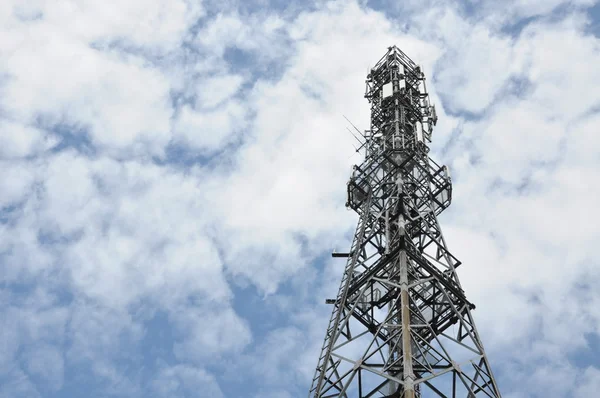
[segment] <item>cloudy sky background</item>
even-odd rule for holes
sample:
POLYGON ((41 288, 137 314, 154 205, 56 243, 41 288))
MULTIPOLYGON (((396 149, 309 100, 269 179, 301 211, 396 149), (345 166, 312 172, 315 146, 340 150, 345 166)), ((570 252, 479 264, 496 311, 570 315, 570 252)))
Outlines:
POLYGON ((454 203, 440 218, 450 249, 465 263, 458 271, 469 298, 476 303, 476 321, 504 397, 593 397, 600 391, 600 265, 595 254, 600 236, 599 189, 600 153, 600 6, 592 0, 351 1, 292 3, 278 0, 230 1, 170 0, 105 2, 88 0, 3 0, 0 6, 0 397, 293 397, 306 395, 331 308, 323 302, 336 291, 344 261, 330 259, 331 249, 346 250, 357 218, 345 208, 345 184, 356 158, 344 114, 362 129, 368 128, 369 106, 363 97, 366 72, 394 43, 424 68, 440 120, 433 136, 432 157, 450 166, 454 183, 454 203))

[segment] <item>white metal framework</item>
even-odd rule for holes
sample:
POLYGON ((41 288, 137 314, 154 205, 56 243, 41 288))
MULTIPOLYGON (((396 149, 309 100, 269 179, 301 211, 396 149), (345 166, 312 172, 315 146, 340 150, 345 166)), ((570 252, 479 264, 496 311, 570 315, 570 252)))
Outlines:
POLYGON ((309 395, 316 397, 396 397, 400 398, 429 397, 501 397, 471 315, 474 305, 468 301, 457 277, 456 268, 461 264, 448 250, 437 219, 438 215, 450 205, 452 194, 451 178, 447 167, 436 164, 428 155, 433 128, 437 121, 435 107, 430 104, 422 69, 396 47, 390 47, 384 57, 376 64, 367 77, 366 97, 371 105, 371 129, 363 133, 365 158, 361 166, 355 166, 348 185, 348 205, 359 214, 359 222, 349 253, 335 253, 333 257, 347 257, 347 263, 336 299, 327 300, 333 309, 309 395))

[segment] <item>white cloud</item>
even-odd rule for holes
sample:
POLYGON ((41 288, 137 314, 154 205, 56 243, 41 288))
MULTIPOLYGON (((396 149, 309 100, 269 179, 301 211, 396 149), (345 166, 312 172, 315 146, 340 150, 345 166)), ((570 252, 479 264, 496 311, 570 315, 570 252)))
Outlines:
POLYGON ((217 49, 218 52, 222 54, 228 46, 235 45, 244 41, 247 36, 249 29, 237 15, 228 15, 218 14, 215 19, 211 20, 203 30, 198 34, 197 39, 200 45, 213 49, 217 49))
MULTIPOLYGON (((250 338, 250 333, 229 306, 231 293, 223 275, 221 261, 209 235, 210 211, 203 206, 202 173, 184 173, 173 169, 134 162, 120 162, 110 159, 92 159, 67 151, 46 158, 42 167, 35 168, 36 189, 34 195, 29 195, 13 224, 3 227, 2 253, 7 253, 2 262, 5 281, 28 284, 56 285, 74 296, 74 304, 60 311, 61 316, 51 315, 55 322, 63 321, 50 329, 42 323, 50 313, 31 309, 25 340, 18 340, 15 346, 30 347, 30 375, 41 377, 36 363, 34 342, 49 341, 50 345, 67 341, 66 366, 77 366, 92 372, 104 388, 119 385, 118 395, 136 396, 140 391, 139 382, 128 378, 115 363, 141 350, 140 342, 143 335, 143 319, 134 319, 131 311, 149 306, 173 314, 172 323, 186 322, 179 334, 181 344, 193 344, 199 338, 214 355, 243 347, 250 338), (187 318, 178 312, 206 311, 218 304, 224 311, 203 319, 187 318), (213 325, 208 331, 212 336, 205 334, 204 325, 209 322, 213 325), (187 303, 190 298, 202 304, 189 307, 187 303), (64 319, 69 316, 69 329, 65 330, 64 319), (221 316, 226 316, 220 324, 215 322, 221 316), (214 345, 213 337, 218 338, 219 346, 214 345)), ((43 375, 49 384, 58 389, 58 374, 43 375)), ((204 348, 196 344, 185 349, 198 357, 204 348)))
MULTIPOLYGON (((124 41, 128 44, 166 51, 178 45, 186 33, 188 26, 204 15, 202 3, 182 0, 168 1, 161 0, 150 3, 137 0, 129 0, 121 2, 117 5, 110 3, 98 3, 93 1, 83 0, 70 1, 66 0, 57 2, 39 1, 27 5, 27 14, 41 15, 43 22, 51 26, 60 28, 70 36, 86 42, 103 41, 124 41), (66 25, 63 21, 71 21, 66 25)), ((14 8, 22 10, 25 8, 22 4, 16 3, 14 8)))
POLYGON ((183 106, 174 124, 175 139, 182 139, 193 148, 203 151, 213 151, 220 148, 225 144, 229 142, 235 132, 240 132, 247 124, 248 110, 240 101, 231 101, 226 104, 214 110, 206 111, 198 111, 188 106, 183 106))
POLYGON ((8 159, 24 157, 38 154, 43 151, 47 150, 57 144, 57 139, 51 136, 39 129, 6 120, 0 120, 0 158, 8 159))
POLYGON ((174 352, 179 359, 199 363, 209 363, 219 359, 220 355, 233 352, 237 353, 251 342, 251 333, 245 321, 240 318, 231 308, 221 308, 198 303, 175 310, 171 319, 179 333, 185 337, 175 343, 174 352))
POLYGON ((223 75, 212 77, 201 82, 198 87, 198 98, 200 107, 212 108, 231 98, 239 89, 244 80, 243 76, 237 75, 223 75))
POLYGON ((26 367, 29 374, 41 379, 43 384, 49 387, 50 390, 55 391, 60 390, 63 384, 64 376, 64 362, 62 352, 57 348, 51 345, 42 345, 35 347, 30 347, 25 355, 26 367))
POLYGON ((214 376, 201 369, 183 365, 178 365, 170 367, 164 367, 159 373, 157 379, 152 382, 153 387, 151 396, 164 397, 196 397, 200 392, 201 396, 220 398, 223 394, 214 376))
POLYGON ((587 22, 582 17, 576 16, 566 19, 561 23, 550 25, 542 23, 533 25, 524 32, 524 36, 519 45, 519 51, 527 54, 529 66, 526 70, 526 75, 534 86, 531 97, 542 106, 547 114, 552 116, 558 120, 573 121, 584 114, 597 104, 600 99, 599 94, 593 90, 588 90, 590 82, 598 80, 600 73, 594 66, 600 56, 598 49, 597 38, 591 35, 581 34, 587 22), (571 62, 576 59, 585 59, 585 62, 571 62))
MULTIPOLYGON (((194 292, 201 292, 214 299, 226 298, 229 293, 220 271, 220 260, 207 235, 207 225, 210 221, 210 214, 201 203, 202 193, 196 178, 148 164, 122 163, 107 159, 94 161, 68 152, 48 158, 43 170, 37 170, 37 178, 41 181, 37 195, 28 197, 22 216, 13 228, 21 234, 19 238, 9 240, 13 251, 28 251, 33 255, 46 251, 37 240, 36 231, 31 235, 31 224, 50 240, 73 239, 60 252, 70 274, 75 288, 96 299, 120 306, 129 304, 146 295, 168 295, 169 301, 176 301, 194 292)), ((19 268, 39 268, 39 261, 25 262, 19 268)))
POLYGON ((204 49, 208 50, 222 56, 227 48, 235 48, 252 52, 263 61, 277 59, 289 53, 289 49, 286 49, 286 20, 274 13, 257 13, 243 16, 234 10, 230 10, 226 12, 220 12, 199 31, 195 39, 195 44, 204 49))
POLYGON ((0 397, 33 397, 40 396, 38 391, 56 391, 60 389, 63 383, 64 365, 61 352, 67 320, 68 312, 56 304, 56 299, 41 288, 34 289, 27 295, 20 295, 10 292, 4 285, 0 293, 4 305, 0 311, 2 320, 0 324, 2 331, 0 335, 0 376, 3 381, 0 390, 0 397))
POLYGON ((10 308, 5 308, 2 312, 2 329, 0 343, 0 374, 7 374, 14 365, 13 362, 15 359, 20 344, 19 327, 18 317, 16 311, 10 308))
POLYGON ((35 174, 30 165, 11 161, 12 162, 0 160, 0 165, 5 166, 0 168, 0 191, 2 191, 2 195, 0 198, 0 208, 18 204, 21 201, 25 198, 34 182, 35 174))
POLYGON ((76 362, 89 360, 93 363, 101 358, 111 359, 120 355, 121 349, 130 344, 136 344, 141 338, 143 331, 139 324, 135 323, 130 315, 122 311, 100 306, 91 302, 85 302, 81 300, 72 310, 70 315, 69 332, 70 349, 68 355, 70 360, 76 362))
POLYGON ((594 4, 596 0, 511 0, 500 4, 493 1, 484 1, 482 7, 488 19, 497 23, 507 24, 514 23, 522 19, 535 17, 546 16, 561 7, 573 8, 578 7, 588 7, 594 4))
POLYGON ((41 397, 40 393, 24 372, 18 369, 13 369, 6 374, 8 382, 3 384, 0 388, 0 398, 36 398, 41 397))
MULTIPOLYGON (((28 22, 8 18, 2 33, 4 39, 0 44, 0 55, 4 60, 0 71, 6 76, 0 105, 13 118, 25 124, 36 123, 40 116, 48 127, 59 122, 88 132, 92 142, 100 148, 119 152, 126 151, 135 155, 151 154, 160 155, 170 139, 170 118, 172 114, 168 79, 143 57, 174 51, 185 38, 188 28, 204 14, 200 2, 164 1, 148 3, 140 1, 120 2, 118 8, 110 4, 82 1, 70 1, 50 2, 41 1, 23 6, 13 5, 16 15, 38 15, 38 19, 28 22), (124 55, 110 47, 114 43, 126 47, 140 47, 142 57, 124 55)), ((7 10, 10 15, 10 2, 7 10)))
POLYGON ((256 347, 256 358, 246 365, 251 367, 254 374, 264 380, 266 385, 283 387, 296 385, 303 381, 302 374, 298 372, 303 358, 301 354, 309 343, 302 331, 296 328, 288 327, 274 330, 266 336, 265 340, 261 344, 256 347), (272 347, 277 347, 276 351, 272 347))
POLYGON ((66 124, 88 132, 93 143, 101 148, 132 151, 135 155, 141 150, 134 145, 145 147, 151 152, 159 154, 170 138, 169 129, 169 119, 171 115, 168 88, 165 78, 152 68, 144 66, 139 59, 122 60, 106 52, 101 52, 75 40, 61 32, 55 32, 41 27, 31 27, 31 36, 26 38, 19 51, 9 57, 3 68, 10 78, 6 84, 0 105, 14 117, 25 123, 35 123, 41 116, 44 124, 51 126, 57 123, 66 124))
POLYGON ((595 367, 588 367, 580 377, 582 379, 580 385, 576 389, 575 396, 583 398, 592 396, 597 393, 600 388, 600 370, 595 367))
POLYGON ((413 20, 415 24, 411 24, 411 31, 418 35, 436 44, 441 50, 443 56, 437 60, 433 71, 425 70, 430 82, 428 86, 434 89, 436 93, 444 93, 444 106, 455 112, 466 112, 478 113, 487 108, 492 102, 509 77, 522 68, 522 61, 512 47, 512 39, 502 35, 489 26, 463 18, 455 7, 434 7, 427 10, 413 20), (433 24, 437 29, 430 29, 433 24))

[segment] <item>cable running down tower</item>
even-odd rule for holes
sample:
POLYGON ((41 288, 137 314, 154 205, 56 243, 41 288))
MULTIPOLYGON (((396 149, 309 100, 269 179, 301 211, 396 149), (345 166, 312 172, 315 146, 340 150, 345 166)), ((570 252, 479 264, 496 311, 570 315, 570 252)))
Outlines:
POLYGON ((363 133, 365 158, 360 166, 355 166, 348 185, 348 206, 358 213, 359 221, 350 251, 346 253, 334 253, 333 257, 347 257, 347 262, 336 299, 326 300, 333 308, 310 391, 309 397, 357 397, 420 398, 447 397, 458 398, 501 397, 470 312, 476 307, 467 299, 456 274, 460 261, 449 252, 436 217, 451 204, 452 185, 448 168, 435 163, 428 155, 433 128, 437 121, 435 107, 430 104, 423 71, 406 55, 394 45, 367 75, 365 96, 371 105, 371 128, 363 133))

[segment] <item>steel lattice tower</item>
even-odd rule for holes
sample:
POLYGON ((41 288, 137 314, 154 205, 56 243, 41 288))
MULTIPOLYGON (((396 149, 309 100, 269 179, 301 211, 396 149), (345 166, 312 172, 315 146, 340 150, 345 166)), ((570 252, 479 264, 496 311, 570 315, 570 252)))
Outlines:
POLYGON ((371 129, 363 133, 365 158, 361 166, 355 166, 348 185, 348 206, 358 213, 359 219, 350 253, 334 253, 333 257, 348 257, 337 298, 328 300, 333 309, 309 395, 316 397, 396 397, 400 398, 431 397, 501 397, 471 315, 474 305, 468 301, 457 277, 456 269, 461 263, 448 250, 437 219, 438 215, 450 205, 452 190, 451 180, 447 167, 436 164, 428 155, 433 127, 437 120, 435 107, 430 105, 422 69, 396 47, 390 47, 385 55, 367 75, 366 97, 371 104, 371 129))

